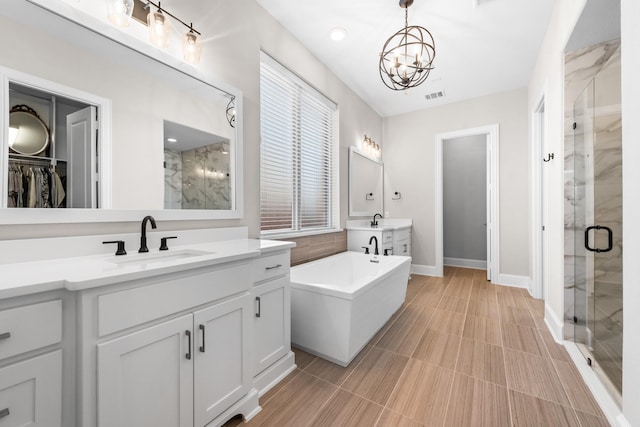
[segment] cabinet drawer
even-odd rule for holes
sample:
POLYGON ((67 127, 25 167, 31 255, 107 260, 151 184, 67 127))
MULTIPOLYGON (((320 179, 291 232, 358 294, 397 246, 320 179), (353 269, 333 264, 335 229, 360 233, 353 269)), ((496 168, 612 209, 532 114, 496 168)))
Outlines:
POLYGON ((394 252, 394 255, 409 256, 410 256, 411 250, 411 243, 410 239, 407 238, 397 242, 396 249, 394 252))
POLYGON ((0 311, 0 360, 36 349, 60 342, 62 329, 62 300, 54 300, 0 311))
POLYGON ((10 427, 8 426, 61 427, 62 361, 61 349, 57 351, 10 365, 0 370, 0 416, 0 425, 10 427))
POLYGON ((381 244, 383 245, 386 243, 391 243, 393 239, 393 232, 389 231, 386 231, 382 233, 382 240, 381 244))
POLYGON ((148 285, 113 293, 98 296, 98 333, 100 337, 173 314, 194 307, 248 290, 251 286, 249 262, 242 264, 203 273, 166 281, 160 281, 148 285))
POLYGON ((290 254, 288 250, 287 252, 270 255, 261 257, 253 261, 253 281, 254 283, 258 282, 288 273, 290 266, 290 254))

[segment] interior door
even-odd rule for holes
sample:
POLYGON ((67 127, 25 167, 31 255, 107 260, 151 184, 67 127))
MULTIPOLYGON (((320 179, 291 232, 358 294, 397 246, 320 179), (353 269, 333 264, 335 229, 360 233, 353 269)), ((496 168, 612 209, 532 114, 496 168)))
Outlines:
POLYGON ((76 208, 98 208, 97 184, 98 180, 97 161, 97 119, 95 106, 90 106, 68 115, 66 120, 67 130, 68 175, 67 180, 67 207, 76 208))

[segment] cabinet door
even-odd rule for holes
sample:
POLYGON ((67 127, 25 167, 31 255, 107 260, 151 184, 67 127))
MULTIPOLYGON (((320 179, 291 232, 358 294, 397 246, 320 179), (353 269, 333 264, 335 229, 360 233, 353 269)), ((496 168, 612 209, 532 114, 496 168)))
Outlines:
POLYGON ((411 255, 411 243, 410 238, 409 238, 398 241, 397 243, 394 251, 394 255, 409 256, 411 255))
POLYGON ((164 427, 193 427, 193 338, 192 334, 193 318, 191 314, 98 345, 98 426, 103 427, 145 426, 164 427))
POLYGON ((252 376, 249 356, 252 313, 251 296, 246 292, 243 295, 194 313, 194 331, 197 337, 194 346, 194 412, 195 426, 199 427, 207 424, 248 392, 251 386, 252 376))
POLYGON ((21 427, 25 426, 36 427, 61 427, 62 359, 62 351, 58 350, 47 354, 10 365, 0 370, 0 427, 21 427))
POLYGON ((283 278, 264 283, 254 287, 252 292, 255 306, 254 317, 254 375, 258 374, 287 353, 290 348, 290 305, 289 276, 283 278))

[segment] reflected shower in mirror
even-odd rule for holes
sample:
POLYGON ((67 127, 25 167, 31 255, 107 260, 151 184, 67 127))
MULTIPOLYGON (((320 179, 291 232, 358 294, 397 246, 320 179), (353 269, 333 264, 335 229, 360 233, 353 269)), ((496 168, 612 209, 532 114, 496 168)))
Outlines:
POLYGON ((223 137, 165 120, 164 127, 165 209, 231 209, 231 199, 229 139, 223 137))
POLYGON ((383 163, 368 157, 351 147, 349 159, 349 216, 371 216, 376 213, 383 213, 383 163))

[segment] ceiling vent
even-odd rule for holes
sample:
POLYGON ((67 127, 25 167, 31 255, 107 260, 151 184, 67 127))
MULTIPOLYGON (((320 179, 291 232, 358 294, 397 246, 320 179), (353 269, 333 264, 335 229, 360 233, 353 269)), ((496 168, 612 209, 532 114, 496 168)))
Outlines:
POLYGON ((445 92, 443 91, 438 91, 433 93, 425 95, 426 100, 431 100, 441 98, 445 96, 445 92))

